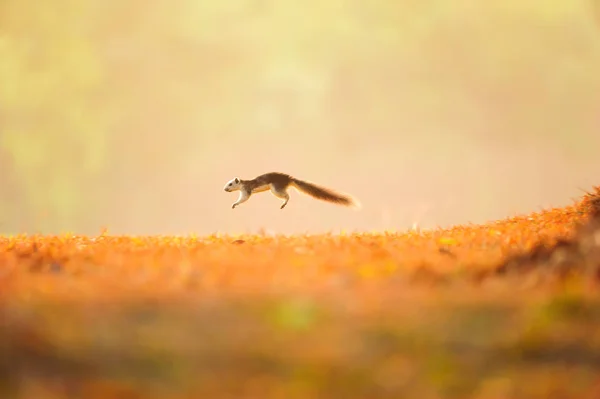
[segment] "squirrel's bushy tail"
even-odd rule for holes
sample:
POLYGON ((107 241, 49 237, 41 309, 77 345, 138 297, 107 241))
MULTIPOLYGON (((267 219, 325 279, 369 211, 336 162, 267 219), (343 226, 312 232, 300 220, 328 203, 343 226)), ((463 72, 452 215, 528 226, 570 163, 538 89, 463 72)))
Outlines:
POLYGON ((320 186, 310 182, 291 177, 291 184, 300 191, 317 199, 357 209, 361 209, 361 205, 359 201, 353 197, 347 194, 338 192, 331 189, 320 186))

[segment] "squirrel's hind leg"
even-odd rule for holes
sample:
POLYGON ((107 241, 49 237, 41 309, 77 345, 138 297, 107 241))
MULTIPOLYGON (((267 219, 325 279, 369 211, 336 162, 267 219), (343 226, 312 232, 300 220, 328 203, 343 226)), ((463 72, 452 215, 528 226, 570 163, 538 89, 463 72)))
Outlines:
POLYGON ((289 195, 285 188, 277 188, 273 186, 271 186, 271 192, 277 197, 284 200, 283 204, 281 205, 280 209, 283 209, 287 204, 289 200, 289 195))

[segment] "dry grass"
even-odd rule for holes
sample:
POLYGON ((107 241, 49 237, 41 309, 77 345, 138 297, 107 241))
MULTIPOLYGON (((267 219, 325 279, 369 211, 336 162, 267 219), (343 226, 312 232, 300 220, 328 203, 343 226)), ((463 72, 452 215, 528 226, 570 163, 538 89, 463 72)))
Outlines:
POLYGON ((0 379, 2 398, 196 398, 205 397, 258 398, 413 398, 600 398, 600 334, 600 299, 596 293, 600 275, 600 188, 573 206, 490 223, 421 233, 296 236, 183 237, 45 236, 0 238, 0 379))

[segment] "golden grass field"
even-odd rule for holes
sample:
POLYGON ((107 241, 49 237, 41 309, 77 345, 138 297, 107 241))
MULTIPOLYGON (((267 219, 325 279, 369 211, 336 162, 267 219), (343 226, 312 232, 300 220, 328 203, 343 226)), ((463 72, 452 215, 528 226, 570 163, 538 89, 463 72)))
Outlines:
POLYGON ((400 233, 351 233, 343 235, 270 236, 262 235, 187 237, 80 236, 76 235, 0 237, 0 398, 37 399, 64 398, 436 398, 600 398, 600 212, 600 187, 571 206, 479 225, 400 233))

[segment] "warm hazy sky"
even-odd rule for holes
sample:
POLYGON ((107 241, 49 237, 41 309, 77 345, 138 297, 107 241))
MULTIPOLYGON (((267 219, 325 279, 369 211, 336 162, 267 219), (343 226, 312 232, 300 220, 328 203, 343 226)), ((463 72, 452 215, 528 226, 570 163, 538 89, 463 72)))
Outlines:
POLYGON ((231 233, 264 230, 278 232, 398 229, 476 222, 568 204, 592 186, 600 184, 600 159, 594 149, 600 147, 600 29, 590 1, 552 2, 539 0, 507 1, 376 1, 367 3, 324 1, 171 2, 123 2, 61 0, 62 11, 27 0, 7 0, 2 11, 4 31, 0 30, 0 164, 3 168, 5 231, 71 231, 94 233, 104 226, 114 233, 231 233), (222 192, 223 185, 232 177, 250 178, 269 171, 281 171, 356 195, 364 205, 360 212, 320 202, 294 192, 286 209, 279 210, 280 201, 265 192, 232 211, 237 194, 222 192))

